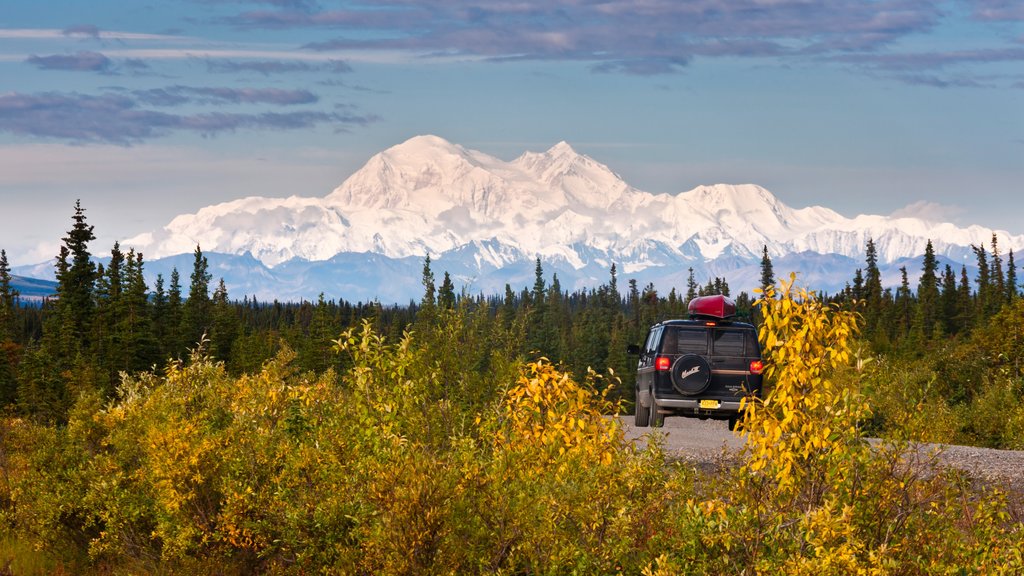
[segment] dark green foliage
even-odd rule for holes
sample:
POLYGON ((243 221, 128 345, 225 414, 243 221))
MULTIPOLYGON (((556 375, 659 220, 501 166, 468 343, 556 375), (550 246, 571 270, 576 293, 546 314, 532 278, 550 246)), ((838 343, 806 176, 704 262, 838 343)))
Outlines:
POLYGON ((1007 301, 1011 302, 1018 296, 1017 275, 1017 265, 1014 261, 1014 251, 1011 249, 1010 254, 1007 258, 1007 301))
POLYGON ((18 296, 17 290, 13 289, 11 285, 11 276, 6 251, 0 249, 0 343, 13 339, 15 332, 15 303, 18 296))
POLYGON ((208 271, 208 261, 202 253, 201 248, 197 245, 194 255, 194 264, 188 296, 182 307, 182 334, 185 340, 185 346, 191 348, 200 344, 203 339, 209 337, 212 326, 212 317, 213 305, 210 295, 209 284, 213 276, 208 271))
POLYGON ((763 249, 761 264, 761 283, 760 287, 762 290, 775 285, 775 276, 772 263, 767 250, 766 244, 763 249))
POLYGON ((923 261, 923 272, 920 278, 917 290, 918 308, 917 323, 926 340, 930 340, 934 335, 939 312, 939 281, 937 275, 937 264, 932 243, 929 239, 923 261))

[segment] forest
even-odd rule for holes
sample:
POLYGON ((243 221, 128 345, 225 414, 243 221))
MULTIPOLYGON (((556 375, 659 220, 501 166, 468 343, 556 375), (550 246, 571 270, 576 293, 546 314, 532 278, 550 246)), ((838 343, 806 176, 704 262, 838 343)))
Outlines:
POLYGON ((147 286, 142 254, 114 245, 104 266, 95 263, 86 211, 78 203, 56 260, 57 295, 38 306, 23 306, 11 285, 6 253, 0 250, 0 470, 0 556, 10 573, 208 573, 216 565, 219 573, 762 573, 954 573, 1014 573, 1022 568, 1020 496, 938 469, 926 475, 899 465, 909 442, 944 442, 1024 450, 1023 307, 1012 250, 1003 258, 996 241, 975 248, 978 274, 938 267, 929 241, 920 271, 903 269, 901 286, 883 289, 873 242, 867 241, 865 264, 839 294, 817 294, 799 286, 797 277, 777 278, 765 248, 761 290, 734 295, 741 317, 774 335, 765 353, 769 392, 744 418, 749 444, 743 464, 712 471, 693 469, 661 452, 656 442, 644 449, 625 446, 611 413, 631 414, 634 358, 625 353, 655 321, 685 316, 687 301, 699 295, 731 292, 720 277, 663 292, 630 280, 621 288, 614 264, 602 286, 569 292, 537 262, 534 286, 506 287, 504 296, 458 293, 446 271, 438 282, 428 257, 424 259, 421 301, 398 306, 320 298, 315 302, 265 302, 229 294, 197 246, 187 288, 177 270, 147 286), (867 436, 886 439, 883 449, 867 450, 867 436), (706 488, 721 481, 736 488, 726 494, 706 488))

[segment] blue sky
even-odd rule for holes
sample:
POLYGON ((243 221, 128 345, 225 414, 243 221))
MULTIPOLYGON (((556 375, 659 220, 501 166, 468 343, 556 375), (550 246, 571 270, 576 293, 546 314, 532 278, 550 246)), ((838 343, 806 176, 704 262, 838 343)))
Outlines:
POLYGON ((418 134, 432 134, 507 159, 565 140, 646 191, 676 193, 709 183, 758 183, 792 206, 825 205, 845 215, 906 213, 1024 233, 1024 2, 1008 0, 923 1, 696 0, 579 1, 511 0, 472 3, 448 0, 390 0, 354 3, 307 0, 58 1, 6 2, 0 20, 0 242, 14 265, 52 259, 79 197, 99 237, 93 252, 106 252, 114 241, 164 225, 175 215, 243 196, 324 196, 376 152, 418 134))

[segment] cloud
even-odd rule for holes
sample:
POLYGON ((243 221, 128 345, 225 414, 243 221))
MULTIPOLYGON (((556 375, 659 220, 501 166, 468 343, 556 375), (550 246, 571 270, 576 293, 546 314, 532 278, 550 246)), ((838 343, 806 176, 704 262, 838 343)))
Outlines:
POLYGON ((243 12, 228 20, 240 28, 320 28, 340 31, 337 38, 308 44, 306 48, 319 51, 358 49, 408 51, 430 56, 474 56, 497 61, 520 60, 565 60, 593 62, 593 71, 641 74, 661 74, 679 71, 695 57, 731 56, 754 57, 829 55, 853 51, 874 51, 906 36, 934 29, 941 17, 941 11, 930 0, 880 0, 868 3, 857 0, 835 0, 826 3, 801 0, 706 0, 699 2, 609 0, 600 3, 527 0, 470 6, 459 0, 389 0, 353 9, 270 8, 243 12))
POLYGON ((43 70, 106 72, 110 71, 112 64, 111 60, 101 53, 89 51, 82 51, 69 55, 57 55, 43 56, 31 55, 27 58, 26 62, 43 70))
POLYGON ((207 136, 244 129, 260 130, 264 129, 277 130, 306 129, 322 126, 333 127, 335 131, 343 131, 352 126, 369 124, 377 120, 377 116, 360 114, 353 110, 339 112, 301 111, 286 113, 265 112, 256 114, 218 113, 179 115, 141 108, 135 99, 121 94, 90 95, 50 92, 34 94, 10 93, 0 95, 0 132, 54 139, 80 143, 106 143, 126 145, 167 136, 175 132, 195 132, 207 136))
POLYGON ((353 71, 351 66, 347 62, 340 60, 329 60, 324 63, 313 63, 300 61, 244 60, 206 59, 207 71, 222 73, 256 72, 266 76, 273 74, 299 72, 313 72, 348 73, 353 71))
POLYGON ((935 223, 955 222, 963 215, 964 211, 960 206, 947 205, 926 201, 919 201, 908 205, 893 212, 890 216, 894 218, 916 218, 935 223))
POLYGON ((158 106, 174 106, 190 103, 213 104, 254 104, 295 105, 316 103, 319 97, 306 90, 266 89, 206 87, 173 86, 166 88, 143 90, 133 92, 136 98, 147 104, 158 106))
POLYGON ((1018 0, 974 0, 971 2, 973 9, 972 16, 978 20, 989 21, 1024 21, 1024 5, 1018 0))
POLYGON ((100 36, 100 31, 98 27, 94 25, 83 24, 81 25, 76 25, 68 27, 62 30, 62 34, 65 36, 83 36, 98 39, 100 36))

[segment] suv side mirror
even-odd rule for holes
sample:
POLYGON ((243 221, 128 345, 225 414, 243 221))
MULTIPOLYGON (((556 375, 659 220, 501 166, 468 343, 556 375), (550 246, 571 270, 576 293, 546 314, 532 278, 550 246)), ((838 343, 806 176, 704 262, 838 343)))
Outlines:
POLYGON ((626 350, 627 354, 635 355, 639 355, 641 351, 639 345, 635 344, 628 344, 626 350))

